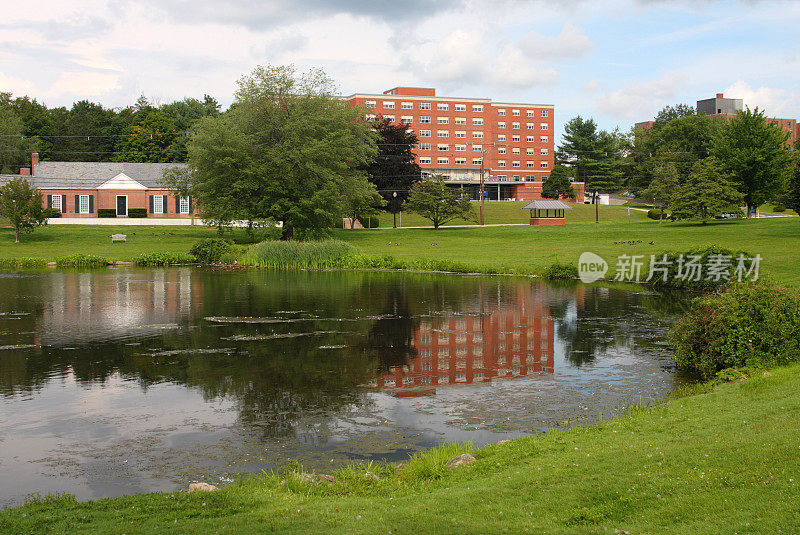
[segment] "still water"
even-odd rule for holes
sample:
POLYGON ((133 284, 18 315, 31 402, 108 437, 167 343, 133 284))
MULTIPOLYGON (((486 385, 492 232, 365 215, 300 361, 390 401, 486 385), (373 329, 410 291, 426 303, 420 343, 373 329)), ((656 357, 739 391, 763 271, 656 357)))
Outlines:
POLYGON ((584 286, 554 287, 526 279, 386 273, 218 271, 191 268, 129 269, 84 272, 0 272, 0 474, 0 507, 19 504, 31 493, 71 492, 81 499, 180 489, 197 479, 223 485, 239 474, 274 468, 293 458, 316 471, 329 471, 351 460, 402 460, 412 453, 445 441, 470 441, 478 445, 612 416, 627 404, 665 396, 678 382, 663 336, 682 305, 657 294, 584 286))

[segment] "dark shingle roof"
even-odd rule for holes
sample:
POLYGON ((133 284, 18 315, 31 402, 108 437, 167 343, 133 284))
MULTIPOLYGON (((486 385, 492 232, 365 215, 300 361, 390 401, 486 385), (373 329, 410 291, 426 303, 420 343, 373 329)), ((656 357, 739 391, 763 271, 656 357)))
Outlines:
POLYGON ((554 209, 559 210, 572 209, 572 207, 565 203, 559 200, 547 199, 541 200, 535 200, 526 205, 521 209, 527 210, 534 209, 545 209, 549 210, 554 209))
MULTIPOLYGON (((31 176, 23 175, 33 186, 42 189, 94 189, 121 173, 149 188, 161 188, 160 181, 166 169, 185 167, 184 163, 142 163, 120 162, 55 162, 46 161, 38 163, 35 167, 35 174, 31 176)), ((13 178, 17 178, 21 175, 0 175, 0 185, 13 178)))

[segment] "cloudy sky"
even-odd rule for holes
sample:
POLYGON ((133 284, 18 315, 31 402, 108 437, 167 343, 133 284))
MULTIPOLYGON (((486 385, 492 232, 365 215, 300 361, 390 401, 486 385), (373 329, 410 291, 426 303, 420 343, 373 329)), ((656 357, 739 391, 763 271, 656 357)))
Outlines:
POLYGON ((665 105, 711 97, 720 91, 766 109, 773 116, 800 118, 800 1, 639 0, 481 1, 461 0, 292 0, 0 0, 0 90, 33 96, 50 106, 66 105, 85 97, 108 106, 126 106, 142 94, 158 103, 209 92, 225 105, 230 103, 237 78, 259 64, 296 64, 299 68, 322 67, 338 82, 341 93, 378 92, 399 85, 435 86, 439 95, 492 98, 496 100, 555 104, 557 124, 577 114, 595 117, 602 127, 627 129, 636 121, 649 119, 665 105))

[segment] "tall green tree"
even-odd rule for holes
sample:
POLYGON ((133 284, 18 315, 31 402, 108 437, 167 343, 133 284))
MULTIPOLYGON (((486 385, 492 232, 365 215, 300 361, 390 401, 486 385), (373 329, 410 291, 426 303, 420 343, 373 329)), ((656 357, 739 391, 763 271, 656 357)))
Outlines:
POLYGON ((421 170, 415 159, 413 150, 417 142, 417 137, 413 132, 409 132, 407 126, 403 124, 395 124, 385 120, 378 120, 372 123, 378 135, 377 143, 379 151, 374 160, 366 169, 369 178, 383 198, 388 202, 393 202, 393 193, 397 193, 396 199, 399 204, 407 199, 412 185, 421 179, 421 170))
POLYGON ((159 110, 152 108, 146 108, 137 115, 136 123, 130 126, 124 136, 117 141, 115 160, 131 162, 172 162, 180 159, 174 145, 176 138, 180 137, 173 121, 159 110))
POLYGON ((695 107, 688 104, 679 103, 673 106, 671 105, 666 106, 658 112, 654 119, 654 127, 657 128, 673 120, 696 115, 695 107))
POLYGON ((24 135, 25 128, 22 119, 18 116, 11 103, 9 93, 0 93, 0 173, 17 173, 20 167, 30 166, 30 153, 36 151, 38 144, 36 139, 24 135))
POLYGON ((680 183, 677 170, 674 164, 669 163, 660 166, 655 169, 653 179, 647 189, 641 193, 644 197, 653 201, 655 207, 660 209, 659 223, 663 222, 664 211, 673 203, 680 188, 680 183))
POLYGON ((549 199, 558 199, 562 197, 575 200, 576 196, 574 189, 571 183, 568 170, 562 165, 555 165, 550 174, 542 185, 541 197, 549 199))
POLYGON ((615 191, 621 186, 623 160, 622 155, 623 137, 617 132, 598 131, 595 121, 578 116, 567 122, 562 140, 556 152, 556 162, 570 168, 574 173, 576 180, 580 181, 585 183, 585 192, 594 194, 615 191))
POLYGON ((800 141, 798 141, 795 153, 794 164, 787 185, 786 205, 798 213, 800 213, 800 141))
POLYGON ((719 162, 712 156, 696 163, 693 168, 686 183, 682 185, 672 205, 673 211, 673 216, 679 219, 700 219, 704 225, 710 219, 726 213, 740 214, 744 197, 737 189, 736 185, 721 171, 719 162))
POLYGON ((41 193, 24 178, 13 178, 0 188, 0 217, 7 218, 15 233, 15 243, 19 243, 21 232, 31 232, 35 227, 46 224, 47 219, 43 208, 43 201, 41 193))
POLYGON ((442 175, 434 175, 413 185, 407 201, 404 206, 407 210, 411 211, 431 221, 435 230, 445 223, 458 218, 477 221, 477 215, 468 197, 462 194, 460 190, 447 186, 442 175))
POLYGON ((320 70, 300 74, 291 66, 260 66, 239 80, 234 106, 219 117, 205 117, 196 123, 196 133, 188 144, 191 173, 189 191, 200 206, 205 217, 225 223, 235 219, 251 220, 270 219, 283 222, 283 238, 304 237, 326 232, 345 212, 345 194, 368 182, 363 170, 377 153, 375 132, 358 109, 348 107, 337 98, 332 81, 320 70))
POLYGON ((749 217, 752 209, 770 200, 779 192, 787 177, 792 165, 792 155, 785 145, 790 135, 779 126, 766 118, 763 112, 757 108, 753 110, 746 108, 725 124, 720 131, 713 146, 713 154, 720 163, 721 169, 729 175, 743 195, 749 217))

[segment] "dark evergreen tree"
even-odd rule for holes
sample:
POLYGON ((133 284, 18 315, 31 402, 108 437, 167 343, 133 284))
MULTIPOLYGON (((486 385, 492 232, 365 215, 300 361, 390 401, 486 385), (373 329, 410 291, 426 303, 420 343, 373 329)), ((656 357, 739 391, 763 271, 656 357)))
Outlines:
POLYGON ((568 170, 562 165, 556 165, 552 170, 548 178, 543 182, 541 194, 543 198, 554 199, 558 199, 562 197, 575 200, 576 195, 570 180, 568 170))
POLYGON ((383 120, 378 120, 373 124, 378 136, 378 145, 379 153, 366 170, 369 180, 374 184, 381 195, 387 202, 388 210, 394 210, 407 200, 412 185, 421 179, 421 170, 415 159, 413 149, 417 143, 417 137, 413 132, 409 132, 406 125, 396 124, 383 120), (398 193, 396 198, 392 197, 394 192, 398 193))

